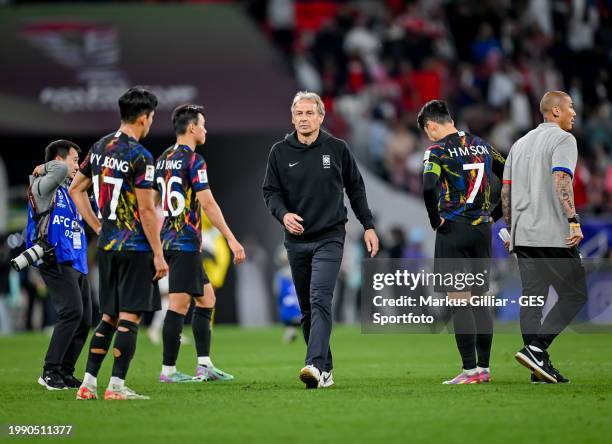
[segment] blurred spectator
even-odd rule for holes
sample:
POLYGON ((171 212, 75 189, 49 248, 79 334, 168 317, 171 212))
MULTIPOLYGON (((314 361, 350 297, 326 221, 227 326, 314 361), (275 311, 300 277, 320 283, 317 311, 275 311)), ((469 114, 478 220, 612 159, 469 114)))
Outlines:
POLYGON ((390 234, 390 241, 388 245, 387 252, 389 258, 394 259, 404 258, 404 250, 406 249, 407 243, 406 235, 403 229, 399 226, 391 227, 390 234))
POLYGON ((384 103, 372 111, 372 119, 369 126, 368 135, 368 155, 369 161, 366 165, 372 170, 380 175, 385 171, 384 161, 387 146, 391 132, 388 122, 395 117, 395 110, 389 103, 384 103))
POLYGON ((364 61, 366 65, 371 71, 378 63, 378 54, 381 48, 381 42, 379 37, 374 31, 375 21, 364 16, 359 16, 351 30, 346 34, 343 45, 345 53, 350 57, 357 57, 364 61))
POLYGON ((501 44, 494 34, 493 29, 490 23, 485 22, 481 24, 476 38, 472 43, 471 48, 473 59, 477 64, 482 64, 487 65, 493 70, 498 67, 498 63, 501 59, 502 49, 501 44))
POLYGON ((423 249, 423 244, 426 236, 424 228, 420 227, 412 227, 409 234, 409 241, 407 245, 404 250, 403 257, 409 259, 423 259, 427 257, 423 249))
POLYGON ((291 54, 293 47, 293 31, 295 18, 294 15, 294 0, 269 0, 267 10, 268 24, 272 33, 273 39, 286 54, 291 54))
POLYGON ((298 335, 298 328, 301 324, 301 312, 297 295, 293 281, 289 264, 286 250, 282 244, 277 248, 275 260, 277 268, 274 278, 274 294, 276 298, 279 319, 285 327, 283 338, 283 343, 289 343, 294 341, 298 335))
POLYGON ((395 122, 387 141, 384 166, 389 175, 390 182, 400 188, 406 188, 408 181, 408 172, 407 165, 410 154, 416 149, 416 139, 414 135, 400 119, 395 122))
POLYGON ((612 154, 612 107, 610 101, 602 102, 588 120, 585 127, 585 134, 588 140, 589 148, 593 149, 597 145, 601 145, 604 149, 608 156, 612 154))
POLYGON ((516 89, 516 73, 513 72, 513 67, 509 61, 505 60, 502 64, 501 69, 495 72, 491 77, 488 90, 488 101, 490 105, 496 108, 499 108, 506 104, 511 100, 516 89))

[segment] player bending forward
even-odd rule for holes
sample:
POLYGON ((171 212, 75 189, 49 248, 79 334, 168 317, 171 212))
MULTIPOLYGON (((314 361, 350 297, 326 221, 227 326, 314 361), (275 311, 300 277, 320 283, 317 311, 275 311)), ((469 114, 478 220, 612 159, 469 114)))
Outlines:
MULTIPOLYGON (((456 273, 470 271, 475 273, 486 272, 491 255, 491 218, 501 218, 501 207, 496 208, 494 217, 491 212, 491 181, 493 173, 501 179, 505 159, 488 143, 474 135, 458 130, 455 126, 445 102, 436 99, 424 105, 418 116, 418 125, 434 144, 426 150, 423 181, 425 203, 432 228, 436 231, 435 256, 435 271, 456 273)), ((490 307, 468 306, 455 306, 453 317, 456 344, 462 359, 463 371, 454 378, 443 383, 447 384, 466 384, 490 382, 489 361, 493 335, 493 322, 490 307)), ((436 288, 436 291, 446 291, 451 299, 469 300, 473 294, 481 295, 488 290, 488 280, 484 285, 461 291, 451 288, 436 288)))

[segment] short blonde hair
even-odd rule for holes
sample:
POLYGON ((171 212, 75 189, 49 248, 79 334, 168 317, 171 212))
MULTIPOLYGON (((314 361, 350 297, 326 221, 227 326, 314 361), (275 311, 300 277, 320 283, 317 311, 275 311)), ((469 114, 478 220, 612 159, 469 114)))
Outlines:
POLYGON ((318 113, 323 116, 325 115, 325 107, 323 102, 319 95, 313 92, 305 91, 299 91, 294 97, 291 107, 291 112, 293 113, 295 107, 298 102, 302 100, 309 100, 315 103, 318 113))

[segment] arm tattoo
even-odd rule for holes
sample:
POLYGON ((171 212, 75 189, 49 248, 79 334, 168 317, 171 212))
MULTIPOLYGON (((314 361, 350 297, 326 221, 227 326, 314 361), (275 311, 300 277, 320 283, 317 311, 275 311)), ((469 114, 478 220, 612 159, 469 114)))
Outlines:
POLYGON ((511 184, 503 184, 501 192, 501 196, 503 216, 507 226, 510 227, 511 225, 511 184))
POLYGON ((553 179, 555 187, 555 192, 568 219, 576 214, 574 203, 574 194, 573 190, 572 179, 570 175, 564 172, 558 171, 553 172, 553 179))

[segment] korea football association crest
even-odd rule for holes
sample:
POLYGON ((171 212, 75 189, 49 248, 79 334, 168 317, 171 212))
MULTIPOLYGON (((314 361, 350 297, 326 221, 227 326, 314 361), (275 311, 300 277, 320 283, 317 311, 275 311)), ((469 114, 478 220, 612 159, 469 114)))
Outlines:
POLYGON ((329 155, 322 155, 322 162, 323 168, 327 169, 331 167, 331 156, 329 155))

